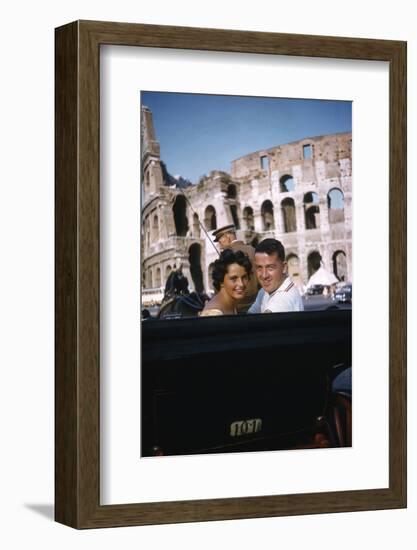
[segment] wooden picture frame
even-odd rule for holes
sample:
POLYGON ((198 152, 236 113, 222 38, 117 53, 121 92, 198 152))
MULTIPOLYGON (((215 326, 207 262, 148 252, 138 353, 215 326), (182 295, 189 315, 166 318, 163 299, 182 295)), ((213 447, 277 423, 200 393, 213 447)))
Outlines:
POLYGON ((87 21, 77 21, 56 29, 56 371, 56 472, 56 521, 77 528, 91 528, 246 518, 397 508, 406 507, 406 42, 328 37, 87 21), (100 46, 106 44, 199 50, 380 61, 389 62, 389 206, 389 241, 396 254, 390 256, 389 337, 389 488, 316 493, 115 505, 100 505, 100 446, 99 262, 99 70, 100 46))

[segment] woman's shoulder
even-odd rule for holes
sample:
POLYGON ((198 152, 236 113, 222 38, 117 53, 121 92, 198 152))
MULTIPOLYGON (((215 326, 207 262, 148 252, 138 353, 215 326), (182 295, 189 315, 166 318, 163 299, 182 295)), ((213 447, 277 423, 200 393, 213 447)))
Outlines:
POLYGON ((215 316, 224 315, 222 311, 220 309, 211 308, 207 309, 201 310, 200 317, 211 316, 215 316))

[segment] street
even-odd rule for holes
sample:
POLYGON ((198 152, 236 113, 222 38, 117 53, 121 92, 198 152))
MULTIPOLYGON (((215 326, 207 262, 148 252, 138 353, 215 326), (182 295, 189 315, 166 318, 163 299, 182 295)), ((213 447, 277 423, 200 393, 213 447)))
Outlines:
POLYGON ((339 303, 333 300, 329 297, 326 297, 322 295, 315 295, 313 296, 303 297, 303 302, 305 311, 318 310, 325 310, 330 308, 347 309, 352 309, 352 303, 339 303))

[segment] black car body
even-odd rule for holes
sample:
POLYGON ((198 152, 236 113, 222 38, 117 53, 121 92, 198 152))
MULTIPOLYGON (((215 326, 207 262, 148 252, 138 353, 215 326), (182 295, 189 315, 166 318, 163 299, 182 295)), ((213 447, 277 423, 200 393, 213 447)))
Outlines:
POLYGON ((197 319, 153 320, 142 323, 142 430, 141 455, 145 456, 268 450, 294 448, 302 439, 304 433, 312 433, 319 419, 325 419, 331 397, 331 383, 336 374, 346 366, 351 366, 351 310, 212 317, 197 319))

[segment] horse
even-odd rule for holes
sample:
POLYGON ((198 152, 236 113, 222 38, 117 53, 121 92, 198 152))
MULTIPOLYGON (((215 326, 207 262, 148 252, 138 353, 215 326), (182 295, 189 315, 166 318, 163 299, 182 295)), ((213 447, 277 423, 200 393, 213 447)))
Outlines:
POLYGON ((205 303, 209 298, 205 293, 195 292, 190 292, 188 286, 188 280, 183 274, 181 270, 175 270, 170 273, 166 282, 164 295, 157 318, 162 319, 175 319, 187 317, 197 317, 199 313, 204 307, 205 303))

